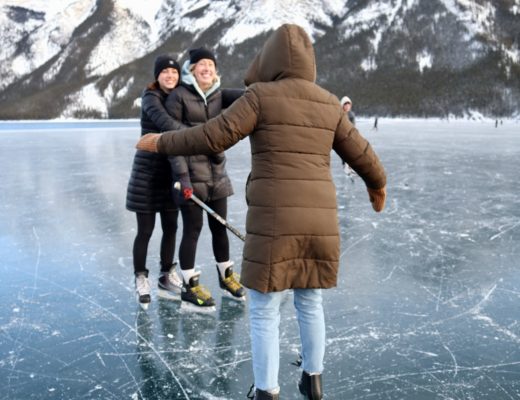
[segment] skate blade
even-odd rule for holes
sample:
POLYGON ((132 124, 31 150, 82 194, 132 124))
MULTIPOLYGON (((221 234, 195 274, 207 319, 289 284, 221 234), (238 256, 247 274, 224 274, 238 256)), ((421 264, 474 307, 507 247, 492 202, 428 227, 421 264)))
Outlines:
POLYGON ((221 289, 223 296, 224 297, 228 299, 233 300, 237 302, 241 303, 246 301, 246 296, 238 297, 234 296, 226 290, 222 289, 221 289))
POLYGON ((157 294, 158 297, 169 300, 179 301, 181 300, 180 293, 173 293, 169 291, 161 289, 158 289, 157 294))
POLYGON ((214 306, 207 306, 205 307, 197 306, 191 303, 186 301, 182 301, 180 309, 180 311, 185 312, 195 312, 203 314, 211 314, 216 312, 216 307, 214 306))
POLYGON ((150 303, 139 303, 141 309, 145 311, 147 311, 149 307, 150 303))

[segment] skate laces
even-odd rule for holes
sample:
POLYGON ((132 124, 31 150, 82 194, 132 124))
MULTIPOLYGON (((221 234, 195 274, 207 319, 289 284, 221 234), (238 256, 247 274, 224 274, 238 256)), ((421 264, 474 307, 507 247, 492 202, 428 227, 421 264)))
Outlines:
POLYGON ((237 273, 233 272, 230 276, 224 279, 223 280, 224 284, 231 290, 234 292, 238 291, 241 287, 241 285, 239 282, 239 276, 237 273))
POLYGON ((175 270, 175 268, 173 268, 169 271, 168 276, 168 278, 171 283, 176 286, 181 287, 182 287, 182 282, 175 270))
POLYGON ((148 279, 145 275, 138 275, 135 280, 136 288, 137 292, 142 295, 145 294, 150 294, 150 287, 148 279))
POLYGON ((191 287, 191 290, 197 297, 198 298, 202 300, 207 300, 211 299, 211 293, 206 288, 199 284, 200 285, 194 286, 196 287, 191 287))

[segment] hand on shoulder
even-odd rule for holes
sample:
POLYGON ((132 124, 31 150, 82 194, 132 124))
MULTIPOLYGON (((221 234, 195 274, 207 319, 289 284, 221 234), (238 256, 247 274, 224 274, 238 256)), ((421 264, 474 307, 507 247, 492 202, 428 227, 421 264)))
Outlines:
POLYGON ((158 140, 161 135, 156 133, 150 133, 142 136, 136 145, 136 149, 146 151, 153 152, 157 153, 158 151, 157 144, 158 140))

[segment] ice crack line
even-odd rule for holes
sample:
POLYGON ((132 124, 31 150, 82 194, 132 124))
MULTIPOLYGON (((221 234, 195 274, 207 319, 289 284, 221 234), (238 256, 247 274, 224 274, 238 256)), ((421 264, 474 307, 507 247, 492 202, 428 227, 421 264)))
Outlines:
POLYGON ((475 315, 475 319, 482 321, 486 323, 497 331, 501 333, 515 341, 515 342, 520 343, 520 339, 515 333, 508 329, 498 324, 489 317, 480 314, 476 316, 475 315))
POLYGON ((520 221, 515 224, 504 230, 492 236, 489 240, 492 241, 497 238, 515 228, 520 225, 520 221))
POLYGON ((488 301, 491 296, 491 295, 495 290, 497 288, 497 284, 494 284, 491 288, 486 294, 480 302, 469 311, 474 314, 479 314, 481 309, 481 305, 486 302, 488 301))
POLYGON ((439 324, 444 322, 448 320, 456 319, 462 316, 469 314, 475 315, 479 315, 481 310, 481 306, 486 302, 487 302, 497 287, 497 284, 494 284, 479 302, 474 306, 470 309, 466 311, 436 323, 434 324, 439 324))
MULTIPOLYGON (((382 382, 390 380, 394 380, 407 377, 422 376, 427 375, 438 374, 442 374, 449 373, 455 370, 451 368, 435 368, 433 369, 425 370, 418 372, 411 372, 392 374, 388 374, 380 376, 368 376, 364 379, 373 382, 382 382)), ((468 367, 462 367, 456 366, 457 370, 466 372, 471 371, 478 371, 480 372, 490 370, 496 370, 500 368, 509 367, 515 367, 520 365, 520 361, 514 361, 516 362, 505 363, 491 364, 468 367)))
POLYGON ((445 349, 450 355, 453 361, 454 365, 454 373, 453 377, 455 377, 457 375, 459 367, 456 359, 452 351, 444 344, 443 345, 443 346, 445 349))
POLYGON ((359 244, 361 242, 369 238, 370 236, 370 234, 367 234, 365 235, 352 244, 341 253, 340 258, 340 259, 343 258, 343 257, 347 251, 359 244))
POLYGON ((481 306, 489 299, 497 287, 497 284, 494 284, 477 304, 469 309, 460 313, 447 318, 431 322, 427 322, 422 326, 418 329, 428 326, 436 326, 444 323, 447 321, 453 320, 468 315, 476 315, 476 316, 480 315, 481 306))
MULTIPOLYGON (((142 394, 139 387, 138 388, 138 383, 134 375, 126 362, 121 355, 118 355, 119 358, 134 382, 134 383, 137 388, 142 397, 142 394)), ((102 335, 103 338, 109 346, 116 352, 116 348, 115 348, 110 340, 103 334, 102 335)), ((105 367, 105 363, 97 351, 96 354, 101 361, 101 362, 105 367)))
POLYGON ((36 239, 37 251, 37 257, 35 265, 34 272, 33 289, 36 289, 37 281, 38 277, 40 260, 41 256, 41 243, 35 227, 33 225, 33 233, 36 239))
POLYGON ((90 299, 78 293, 49 280, 45 279, 49 283, 62 289, 63 290, 75 295, 100 309, 108 314, 125 326, 131 331, 135 332, 135 333, 143 342, 147 343, 148 346, 167 369, 180 388, 186 400, 190 400, 190 398, 179 379, 167 362, 162 356, 160 352, 156 349, 154 345, 138 332, 138 330, 130 325, 116 314, 104 307, 90 299))
MULTIPOLYGON (((34 235, 36 239, 37 251, 37 257, 35 265, 33 277, 34 277, 32 291, 30 297, 30 301, 32 304, 37 286, 39 267, 41 255, 41 246, 40 239, 38 235, 35 227, 33 225, 32 229, 34 235)), ((12 387, 11 386, 11 380, 19 359, 20 355, 18 351, 22 346, 19 340, 21 333, 21 327, 20 327, 13 342, 18 345, 14 358, 10 372, 8 378, 8 388, 12 387)), ((24 313, 21 317, 22 322, 25 316, 24 313)))
POLYGON ((382 282, 385 282, 389 280, 392 276, 396 269, 402 269, 397 265, 395 265, 387 276, 383 279, 382 278, 382 282))

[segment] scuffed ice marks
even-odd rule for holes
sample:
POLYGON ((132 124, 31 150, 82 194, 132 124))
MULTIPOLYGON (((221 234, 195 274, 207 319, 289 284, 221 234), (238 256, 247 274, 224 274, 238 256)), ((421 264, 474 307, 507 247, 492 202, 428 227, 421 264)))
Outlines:
MULTIPOLYGON (((349 221, 343 231, 347 249, 342 255, 348 273, 338 287, 344 293, 344 308, 332 307, 329 320, 342 320, 328 334, 328 347, 333 359, 342 357, 354 373, 336 372, 334 379, 339 384, 332 389, 334 398, 354 396, 367 399, 406 398, 472 399, 489 398, 511 399, 519 396, 520 363, 518 354, 519 326, 517 320, 508 310, 513 310, 520 299, 517 269, 518 246, 510 246, 520 239, 518 224, 518 198, 514 194, 518 187, 513 169, 519 166, 508 149, 515 139, 507 135, 500 137, 498 148, 492 149, 482 143, 484 136, 476 135, 470 140, 473 144, 463 149, 459 141, 447 141, 444 134, 432 136, 421 133, 432 127, 428 122, 413 131, 392 134, 391 138, 374 135, 372 143, 384 159, 389 178, 387 210, 377 226, 359 228, 359 221, 370 217, 371 210, 362 204, 366 196, 363 185, 351 184, 345 176, 338 186, 339 196, 346 195, 352 204, 340 210, 340 219, 349 221), (497 161, 500 165, 500 175, 495 172, 497 161)), ((465 127, 450 127, 445 128, 464 133, 465 127)))
MULTIPOLYGON (((501 303, 505 298, 491 299, 489 291, 482 298, 482 293, 474 293, 470 299, 460 299, 456 305, 451 304, 446 306, 448 313, 442 309, 435 313, 413 313, 401 312, 394 315, 394 322, 383 325, 378 323, 384 316, 370 309, 359 309, 343 317, 346 323, 359 313, 366 313, 367 322, 348 329, 338 330, 329 333, 328 348, 332 358, 343 359, 355 372, 344 377, 341 372, 333 372, 335 383, 331 395, 359 394, 366 393, 359 398, 439 398, 466 398, 468 392, 472 398, 484 398, 489 393, 502 392, 501 386, 506 384, 509 375, 518 376, 520 361, 510 352, 512 343, 518 343, 518 336, 507 328, 496 323, 486 315, 487 311, 480 312, 483 302, 501 303), (494 349, 491 362, 488 354, 490 346, 494 349), (474 334, 461 333, 466 329, 474 334), (477 303, 465 304, 469 300, 477 303)), ((513 398, 519 391, 518 385, 513 384, 508 390, 504 389, 504 398, 513 398)), ((515 299, 506 298, 510 305, 518 300, 518 294, 515 299)), ((518 330, 518 325, 512 328, 518 330)))
MULTIPOLYGON (((520 235, 519 158, 518 123, 509 121, 497 129, 491 121, 379 120, 379 131, 371 131, 372 122, 361 118, 357 124, 382 159, 388 174, 388 207, 381 215, 372 211, 363 182, 344 175, 339 158, 332 153, 332 173, 337 189, 339 220, 342 242, 338 287, 323 293, 328 327, 324 382, 328 399, 412 400, 510 400, 520 397, 520 327, 517 310, 520 299, 518 266, 520 235)), ((160 234, 154 233, 148 250, 153 302, 146 313, 141 312, 134 298, 131 249, 135 233, 135 216, 124 209, 124 199, 139 127, 121 123, 120 129, 103 122, 94 129, 77 129, 71 124, 52 123, 48 129, 7 131, 0 147, 0 180, 4 185, 0 195, 0 364, 0 399, 243 399, 253 381, 247 309, 220 296, 211 246, 201 246, 196 254, 203 280, 218 301, 214 317, 182 313, 179 303, 156 298, 160 234)), ((298 400, 295 385, 301 371, 292 365, 301 351, 291 293, 282 305, 280 384, 285 399, 298 400)), ((227 167, 236 191, 228 203, 234 226, 245 226, 244 187, 249 170, 249 144, 244 142, 227 151, 227 167)), ((242 242, 230 236, 232 258, 239 269, 242 242)), ((200 243, 210 243, 210 232, 203 228, 200 243)))

